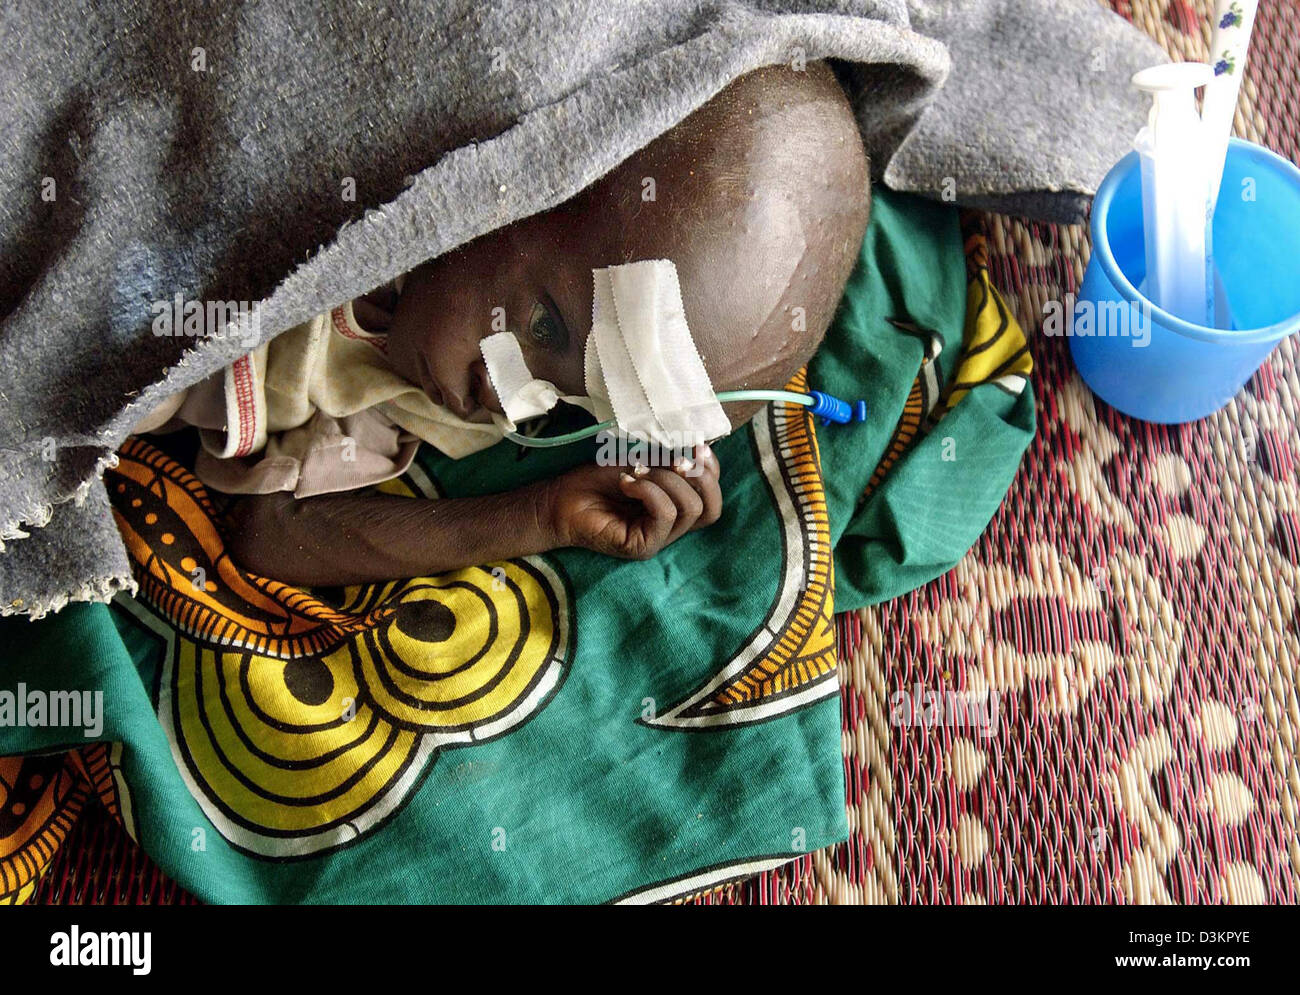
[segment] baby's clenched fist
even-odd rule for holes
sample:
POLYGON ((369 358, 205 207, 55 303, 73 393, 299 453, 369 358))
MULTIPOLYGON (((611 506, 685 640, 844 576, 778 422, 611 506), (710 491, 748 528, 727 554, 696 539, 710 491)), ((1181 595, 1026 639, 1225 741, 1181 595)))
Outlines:
POLYGON ((624 467, 587 465, 568 472, 548 483, 542 512, 557 547, 577 546, 620 558, 646 560, 687 532, 714 523, 723 510, 717 458, 706 444, 695 448, 692 459, 680 461, 675 468, 638 467, 630 474, 624 467))

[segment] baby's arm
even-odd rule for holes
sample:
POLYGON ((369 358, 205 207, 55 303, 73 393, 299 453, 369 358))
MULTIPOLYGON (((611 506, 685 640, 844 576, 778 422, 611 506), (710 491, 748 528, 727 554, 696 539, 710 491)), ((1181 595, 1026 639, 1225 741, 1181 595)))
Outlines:
POLYGON ((285 492, 239 499, 230 513, 229 541, 233 559, 256 574, 303 586, 356 584, 440 573, 570 546, 580 546, 621 558, 646 559, 689 530, 713 523, 722 512, 717 459, 707 447, 699 448, 695 461, 676 470, 654 468, 637 478, 615 467, 583 466, 553 479, 494 496, 427 500, 380 494, 340 494, 298 499, 285 492))

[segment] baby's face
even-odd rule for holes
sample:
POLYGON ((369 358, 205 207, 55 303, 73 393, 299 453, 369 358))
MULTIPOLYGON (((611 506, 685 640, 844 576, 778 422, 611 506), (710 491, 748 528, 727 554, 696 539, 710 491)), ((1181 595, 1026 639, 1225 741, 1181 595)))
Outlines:
POLYGON ((389 357, 400 374, 423 387, 431 398, 465 419, 488 420, 487 412, 502 410, 481 358, 480 340, 505 329, 516 335, 533 376, 551 381, 565 393, 585 394, 583 354, 592 314, 592 269, 609 264, 616 250, 607 228, 567 206, 532 217, 484 236, 457 251, 420 266, 407 277, 389 334, 389 357))
POLYGON ((759 199, 732 211, 712 226, 670 223, 683 215, 634 198, 611 197, 604 190, 489 234, 459 250, 425 264, 408 275, 389 335, 389 356, 398 372, 461 417, 484 421, 501 408, 480 354, 480 340, 503 329, 516 335, 532 376, 553 382, 563 393, 584 394, 584 352, 593 308, 593 269, 644 259, 669 258, 676 264, 691 332, 717 390, 743 382, 799 345, 788 318, 790 289, 808 264, 798 213, 759 199))

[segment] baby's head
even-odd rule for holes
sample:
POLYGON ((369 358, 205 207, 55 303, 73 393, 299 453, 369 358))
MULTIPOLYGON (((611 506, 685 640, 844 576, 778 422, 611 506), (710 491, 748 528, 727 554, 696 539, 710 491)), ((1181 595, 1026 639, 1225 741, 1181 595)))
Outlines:
MULTIPOLYGON (((583 354, 592 314, 594 269, 645 259, 670 259, 678 271, 687 322, 715 390, 782 387, 815 352, 832 318, 861 244, 869 208, 868 164, 851 108, 829 68, 814 63, 802 71, 780 66, 750 73, 569 202, 481 237, 462 248, 420 266, 408 276, 389 334, 389 355, 397 370, 460 416, 483 420, 500 408, 479 351, 480 340, 494 332, 493 318, 504 314, 506 328, 517 336, 532 376, 552 382, 565 393, 585 394, 583 354)), ((726 410, 734 427, 751 417, 756 406, 731 404, 726 410)))

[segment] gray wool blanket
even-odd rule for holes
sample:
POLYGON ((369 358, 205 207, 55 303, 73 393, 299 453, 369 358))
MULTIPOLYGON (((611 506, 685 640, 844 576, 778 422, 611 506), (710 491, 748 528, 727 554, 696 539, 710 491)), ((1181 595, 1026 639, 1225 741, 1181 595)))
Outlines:
POLYGON ((40 616, 73 600, 104 600, 134 584, 100 476, 132 424, 167 396, 219 370, 264 340, 490 230, 561 203, 695 110, 736 77, 760 66, 831 58, 853 100, 874 172, 892 187, 1055 220, 1077 220, 1107 168, 1124 153, 1145 112, 1127 77, 1165 56, 1135 29, 1091 0, 973 0, 963 3, 886 0, 276 0, 83 0, 7 0, 0 12, 0 190, 0 611, 40 616), (245 302, 259 320, 201 336, 154 334, 156 301, 245 302))

